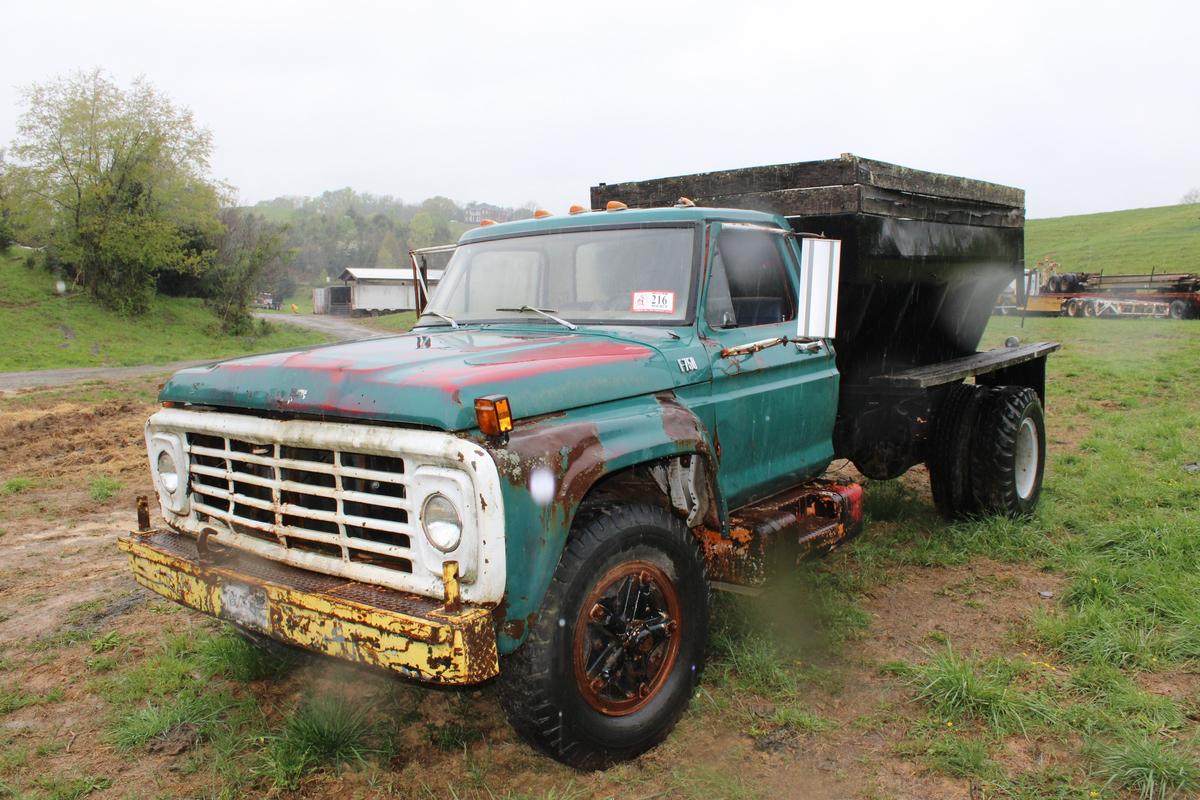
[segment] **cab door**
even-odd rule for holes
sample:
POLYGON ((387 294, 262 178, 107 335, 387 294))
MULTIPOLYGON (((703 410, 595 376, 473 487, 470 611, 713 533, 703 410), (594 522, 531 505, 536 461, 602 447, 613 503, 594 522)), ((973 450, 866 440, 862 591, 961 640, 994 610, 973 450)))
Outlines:
POLYGON ((824 340, 803 344, 778 340, 796 338, 799 280, 795 248, 784 231, 766 226, 732 223, 712 223, 709 233, 707 285, 699 322, 712 367, 710 407, 714 439, 719 450, 718 480, 730 508, 737 508, 821 473, 832 458, 832 424, 837 407, 837 376, 831 344, 824 340))

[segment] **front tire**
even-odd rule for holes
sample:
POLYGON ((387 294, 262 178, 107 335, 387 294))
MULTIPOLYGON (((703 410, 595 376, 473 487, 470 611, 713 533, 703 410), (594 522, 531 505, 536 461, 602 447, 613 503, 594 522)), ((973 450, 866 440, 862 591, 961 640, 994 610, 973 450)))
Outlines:
POLYGON ((983 399, 972 441, 971 482, 974 498, 981 512, 1012 517, 1026 516, 1033 512, 1040 498, 1045 462, 1045 430, 1044 413, 1037 394, 1031 387, 1003 386, 990 389, 983 399))
POLYGON ((707 640, 709 600, 704 564, 697 542, 681 520, 657 506, 639 504, 583 511, 573 530, 527 642, 501 665, 500 698, 509 721, 523 738, 559 761, 580 769, 599 769, 637 756, 664 740, 686 708, 703 667, 707 640))

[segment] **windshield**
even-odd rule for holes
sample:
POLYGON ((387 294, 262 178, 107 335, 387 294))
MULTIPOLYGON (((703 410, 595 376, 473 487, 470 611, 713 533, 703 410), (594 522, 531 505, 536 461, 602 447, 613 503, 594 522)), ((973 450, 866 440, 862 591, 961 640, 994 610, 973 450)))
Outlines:
POLYGON ((429 303, 424 324, 438 324, 438 314, 459 322, 495 321, 519 318, 532 322, 554 322, 528 310, 539 309, 575 323, 597 322, 665 323, 686 321, 693 282, 694 228, 689 226, 594 230, 523 236, 466 244, 458 247, 429 303))

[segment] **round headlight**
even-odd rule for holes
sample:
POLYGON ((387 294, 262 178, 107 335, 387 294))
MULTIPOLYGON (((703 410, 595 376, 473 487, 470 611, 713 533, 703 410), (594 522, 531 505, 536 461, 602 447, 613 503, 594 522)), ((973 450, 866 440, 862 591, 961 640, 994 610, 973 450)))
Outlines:
POLYGON ((457 508, 447 497, 439 493, 434 493, 425 500, 421 512, 421 522, 425 536, 434 547, 443 552, 448 552, 456 548, 461 540, 462 524, 457 508))
POLYGON ((174 494, 180 486, 180 476, 174 458, 168 450, 160 450, 157 460, 156 467, 160 482, 167 493, 174 494))

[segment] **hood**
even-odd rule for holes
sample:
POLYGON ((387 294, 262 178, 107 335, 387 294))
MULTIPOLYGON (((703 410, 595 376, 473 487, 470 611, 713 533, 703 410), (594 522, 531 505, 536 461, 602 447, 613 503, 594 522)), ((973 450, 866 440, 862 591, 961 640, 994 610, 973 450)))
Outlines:
POLYGON ((401 422, 451 430, 476 428, 474 401, 479 397, 498 393, 508 396, 516 419, 673 388, 675 378, 662 354, 652 346, 605 332, 587 331, 563 332, 438 329, 370 340, 248 357, 177 372, 165 385, 159 397, 163 401, 401 422))

